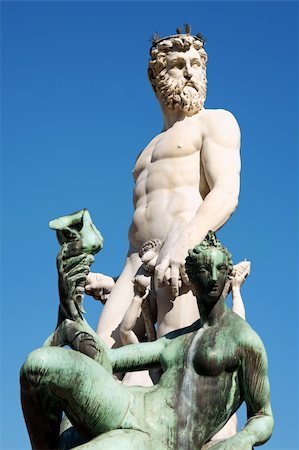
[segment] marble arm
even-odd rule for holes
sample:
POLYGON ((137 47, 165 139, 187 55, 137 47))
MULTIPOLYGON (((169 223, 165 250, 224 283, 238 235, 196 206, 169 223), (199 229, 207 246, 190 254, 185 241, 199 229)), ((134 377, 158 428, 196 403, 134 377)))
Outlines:
POLYGON ((232 311, 239 315, 244 321, 246 317, 245 309, 240 289, 248 275, 250 274, 251 262, 244 260, 234 266, 234 274, 230 281, 232 294, 232 311))
MULTIPOLYGON (((195 217, 187 227, 187 231, 193 236, 197 227, 198 233, 203 234, 203 239, 209 230, 216 231, 226 222, 237 207, 240 185, 240 134, 238 124, 232 115, 228 111, 218 110, 216 120, 211 120, 207 126, 209 130, 203 140, 201 155, 201 161, 206 180, 210 191, 205 197, 203 202, 200 206, 195 217)), ((199 243, 198 237, 196 243, 199 243)))
POLYGON ((105 275, 101 273, 96 273, 90 272, 86 278, 85 291, 86 294, 92 296, 95 300, 99 300, 103 304, 105 304, 118 278, 119 277, 112 277, 105 275))
POLYGON ((120 326, 120 334, 123 345, 133 344, 140 343, 134 331, 133 330, 136 324, 137 319, 139 318, 142 312, 145 324, 145 329, 150 328, 148 334, 148 340, 155 340, 154 338, 150 339, 152 333, 150 333, 152 327, 154 329, 150 315, 148 302, 147 303, 150 292, 151 279, 150 275, 139 274, 133 279, 134 284, 134 288, 135 294, 131 303, 124 316, 120 326), (153 326, 149 328, 149 324, 153 326))
POLYGON ((136 295, 133 299, 128 309, 125 314, 120 327, 120 334, 123 345, 133 344, 140 343, 136 335, 133 330, 137 320, 141 313, 141 309, 142 299, 136 295))
POLYGON ((240 289, 240 287, 233 287, 232 290, 232 311, 238 315, 244 320, 246 319, 246 314, 244 305, 240 289))
POLYGON ((174 295, 178 295, 179 290, 178 281, 178 273, 186 281, 184 265, 186 255, 189 250, 202 241, 210 230, 216 231, 224 225, 237 207, 240 187, 240 134, 238 124, 232 115, 226 111, 218 110, 216 116, 206 125, 207 129, 203 141, 201 151, 201 167, 198 169, 203 171, 209 191, 204 197, 192 220, 182 229, 174 224, 163 245, 158 259, 156 269, 158 284, 162 285, 165 274, 169 267, 172 271, 171 287, 174 295), (181 229, 178 235, 177 228, 181 229))

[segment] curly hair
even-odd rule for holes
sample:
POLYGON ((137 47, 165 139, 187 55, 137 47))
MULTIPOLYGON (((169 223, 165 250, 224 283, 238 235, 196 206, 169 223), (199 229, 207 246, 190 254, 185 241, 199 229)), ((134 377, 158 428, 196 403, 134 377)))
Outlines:
MULTIPOLYGON (((207 54, 203 46, 203 42, 200 38, 187 34, 176 35, 167 37, 154 42, 150 50, 150 54, 151 58, 149 62, 148 72, 148 76, 155 93, 157 92, 157 85, 160 77, 163 76, 163 72, 166 68, 166 55, 171 51, 178 51, 187 52, 192 46, 197 50, 202 61, 204 74, 206 70, 207 54)), ((204 76, 204 81, 207 82, 205 74, 204 76)))
POLYGON ((186 272, 188 276, 191 281, 196 279, 196 275, 198 270, 198 266, 200 261, 200 255, 208 249, 211 248, 215 248, 223 253, 227 257, 228 265, 228 275, 232 272, 233 268, 233 264, 232 257, 230 253, 222 244, 217 238, 214 232, 209 231, 205 239, 198 245, 188 252, 189 254, 186 259, 185 268, 186 266, 186 272))

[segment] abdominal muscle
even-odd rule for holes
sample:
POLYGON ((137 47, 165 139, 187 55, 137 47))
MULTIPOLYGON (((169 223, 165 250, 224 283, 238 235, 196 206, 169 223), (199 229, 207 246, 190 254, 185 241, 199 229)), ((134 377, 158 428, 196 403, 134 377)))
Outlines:
POLYGON ((174 226, 183 227, 192 220, 203 200, 199 191, 199 167, 198 156, 194 154, 191 157, 169 158, 151 163, 137 176, 134 192, 134 203, 135 209, 131 226, 129 230, 129 239, 132 244, 138 251, 143 243, 151 239, 159 239, 164 242, 169 232, 174 226))
POLYGON ((143 243, 151 239, 159 239, 163 242, 166 238, 171 228, 175 225, 180 228, 188 224, 194 216, 202 201, 198 193, 189 188, 178 188, 170 191, 162 190, 157 191, 145 202, 140 204, 135 210, 133 217, 132 223, 129 230, 129 240, 134 247, 139 250, 143 243))

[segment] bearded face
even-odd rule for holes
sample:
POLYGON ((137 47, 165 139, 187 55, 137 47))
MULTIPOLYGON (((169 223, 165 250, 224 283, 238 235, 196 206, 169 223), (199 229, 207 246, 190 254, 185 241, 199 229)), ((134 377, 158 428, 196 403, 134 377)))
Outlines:
POLYGON ((188 80, 184 79, 177 80, 170 77, 165 68, 157 77, 157 81, 156 90, 158 99, 169 109, 175 111, 183 111, 190 115, 194 115, 202 109, 206 96, 206 78, 204 75, 199 82, 194 80, 188 80))
POLYGON ((189 116, 194 115, 202 109, 206 96, 206 87, 207 83, 206 74, 206 59, 198 50, 191 46, 190 48, 183 51, 174 50, 163 53, 158 53, 155 61, 150 62, 149 75, 151 81, 155 92, 161 104, 167 107, 167 109, 174 111, 183 111, 189 116))

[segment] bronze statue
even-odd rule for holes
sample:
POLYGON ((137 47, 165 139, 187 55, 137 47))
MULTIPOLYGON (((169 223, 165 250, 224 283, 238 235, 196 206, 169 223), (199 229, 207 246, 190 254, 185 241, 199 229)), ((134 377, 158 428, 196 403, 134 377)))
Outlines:
MULTIPOLYGON (((90 327, 80 313, 73 316, 68 307, 61 308, 56 330, 46 342, 45 347, 34 351, 28 357, 21 371, 22 401, 24 414, 33 449, 57 449, 59 444, 60 423, 63 411, 83 438, 70 448, 100 450, 105 449, 140 450, 201 449, 224 425, 245 400, 247 407, 248 419, 243 429, 231 438, 214 444, 209 448, 225 450, 248 450, 269 440, 273 427, 273 419, 270 405, 266 354, 261 340, 245 321, 226 307, 222 293, 233 266, 230 254, 211 231, 204 241, 192 250, 186 260, 186 269, 197 301, 200 317, 193 325, 173 332, 152 342, 129 345, 116 349, 109 349, 90 327), (121 385, 112 374, 159 367, 164 370, 158 384, 150 387, 133 386, 129 387, 121 385), (56 347, 69 344, 70 349, 56 347)), ((95 247, 83 246, 77 234, 72 242, 63 244, 57 259, 58 263, 60 299, 67 306, 82 289, 82 280, 86 279, 95 247)))

